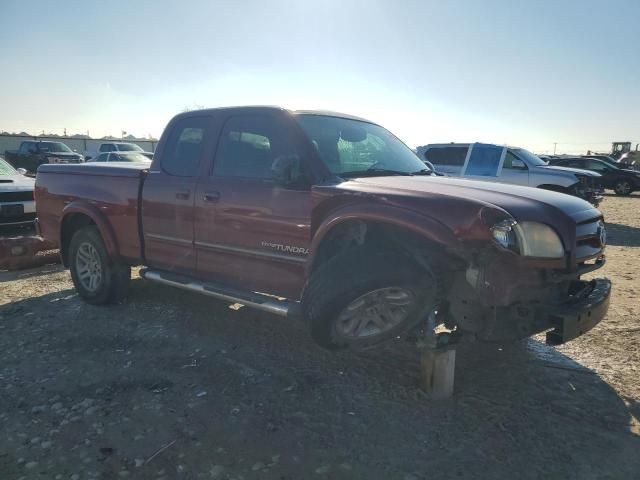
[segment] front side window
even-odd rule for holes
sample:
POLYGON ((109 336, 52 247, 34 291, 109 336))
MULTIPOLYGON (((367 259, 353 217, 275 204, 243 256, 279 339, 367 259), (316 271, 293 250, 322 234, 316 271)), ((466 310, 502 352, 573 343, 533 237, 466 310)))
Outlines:
POLYGON ((164 149, 164 153, 162 157, 162 169, 170 175, 188 177, 196 176, 202 152, 205 130, 208 119, 205 117, 188 117, 178 121, 173 127, 164 149))
POLYGON ((526 164, 514 154, 508 150, 505 156, 503 167, 504 169, 525 170, 526 168, 526 164))
POLYGON ((590 170, 594 170, 602 172, 605 172, 612 169, 612 168, 603 162, 593 160, 589 160, 588 159, 586 168, 590 170))
POLYGON ((69 148, 66 144, 59 142, 40 142, 40 150, 53 153, 68 153, 73 151, 69 148))
POLYGON ((133 152, 143 152, 142 148, 135 144, 125 143, 122 143, 118 144, 118 151, 133 152))
POLYGON ((213 172, 215 176, 226 177, 239 177, 261 179, 273 179, 272 165, 279 157, 295 155, 295 149, 286 130, 273 117, 264 115, 238 115, 230 118, 223 128, 215 158, 213 172))
POLYGON ((409 174, 424 171, 427 167, 413 151, 388 131, 377 125, 362 121, 322 115, 298 114, 296 119, 316 149, 320 158, 332 173, 346 177, 362 174, 383 174, 389 172, 409 174))
POLYGON ((24 142, 21 144, 20 153, 29 153, 31 149, 35 149, 35 145, 34 142, 24 142))
POLYGON ((474 144, 469 158, 465 173, 466 175, 485 176, 497 176, 501 158, 504 148, 499 146, 483 144, 474 144))
POLYGON ((140 153, 134 152, 123 152, 119 153, 111 153, 110 161, 126 162, 143 163, 150 163, 151 161, 144 155, 140 153))
POLYGON ((514 151, 516 155, 525 161, 526 164, 536 166, 544 166, 548 164, 536 155, 529 151, 525 149, 521 148, 515 148, 514 151))
POLYGON ((99 151, 102 152, 109 152, 115 150, 115 146, 112 144, 102 144, 100 147, 99 151))

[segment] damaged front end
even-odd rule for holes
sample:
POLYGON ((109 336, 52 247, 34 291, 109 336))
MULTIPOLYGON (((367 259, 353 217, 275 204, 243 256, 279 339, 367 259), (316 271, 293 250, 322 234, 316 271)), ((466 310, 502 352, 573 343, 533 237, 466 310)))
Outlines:
POLYGON ((596 325, 607 313, 612 283, 608 279, 581 280, 582 274, 601 268, 605 263, 604 248, 606 239, 603 220, 599 217, 581 222, 577 225, 575 243, 570 251, 554 252, 557 246, 544 236, 543 229, 529 228, 529 238, 536 238, 523 247, 523 229, 511 219, 494 222, 493 234, 497 244, 474 255, 464 271, 457 272, 451 280, 446 303, 448 323, 479 341, 504 342, 525 338, 534 334, 547 331, 546 343, 557 346, 585 333, 596 325), (539 255, 530 255, 529 248, 539 255), (550 252, 548 256, 540 256, 546 252, 550 252))

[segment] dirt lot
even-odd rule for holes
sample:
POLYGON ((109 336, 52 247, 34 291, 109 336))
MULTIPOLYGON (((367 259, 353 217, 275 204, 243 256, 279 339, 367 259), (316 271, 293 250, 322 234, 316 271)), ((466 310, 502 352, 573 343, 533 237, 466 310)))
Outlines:
POLYGON ((608 262, 603 273, 614 281, 614 295, 608 318, 589 334, 555 350, 535 339, 509 346, 468 346, 458 352, 456 393, 450 401, 432 402, 417 389, 418 357, 405 343, 378 352, 332 354, 318 349, 308 337, 304 325, 244 309, 233 310, 221 302, 135 280, 128 303, 107 308, 87 306, 76 297, 67 272, 56 266, 0 275, 0 479, 162 478, 167 479, 324 479, 515 478, 640 479, 640 195, 628 198, 607 197, 601 206, 609 224, 608 262))

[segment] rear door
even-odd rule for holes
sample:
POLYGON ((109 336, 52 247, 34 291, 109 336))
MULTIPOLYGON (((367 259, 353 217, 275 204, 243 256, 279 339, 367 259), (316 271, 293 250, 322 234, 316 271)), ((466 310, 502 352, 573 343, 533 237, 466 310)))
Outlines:
POLYGON ((212 170, 209 175, 203 177, 198 187, 196 202, 195 245, 197 253, 197 270, 200 277, 239 287, 246 290, 265 291, 288 297, 297 297, 304 278, 304 269, 310 243, 310 221, 311 201, 309 188, 280 186, 275 183, 271 168, 274 161, 280 157, 298 155, 297 148, 284 119, 275 114, 237 114, 227 118, 219 138, 212 170))
POLYGON ((180 118, 169 125, 167 134, 145 181, 142 196, 142 218, 146 261, 149 266, 180 273, 193 274, 196 264, 194 245, 194 204, 197 182, 203 158, 212 153, 214 140, 209 128, 210 116, 189 116, 180 118))

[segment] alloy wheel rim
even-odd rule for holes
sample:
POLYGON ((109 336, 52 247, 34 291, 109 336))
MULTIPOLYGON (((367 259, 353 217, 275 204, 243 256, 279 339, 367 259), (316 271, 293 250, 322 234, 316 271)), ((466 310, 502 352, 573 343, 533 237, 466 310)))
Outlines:
POLYGON ((99 288, 102 278, 102 265, 100 257, 97 250, 92 244, 85 242, 80 245, 76 254, 76 271, 79 280, 83 287, 90 292, 94 292, 99 288))
POLYGON ((625 194, 629 193, 630 189, 630 185, 629 182, 625 181, 618 183, 619 189, 619 191, 624 194, 625 194))
POLYGON ((338 317, 335 327, 336 334, 344 338, 354 340, 368 338, 388 332, 406 319, 415 303, 415 295, 411 290, 400 287, 386 287, 369 292, 355 299, 344 308, 338 317))

